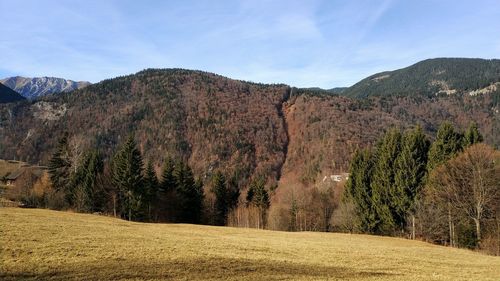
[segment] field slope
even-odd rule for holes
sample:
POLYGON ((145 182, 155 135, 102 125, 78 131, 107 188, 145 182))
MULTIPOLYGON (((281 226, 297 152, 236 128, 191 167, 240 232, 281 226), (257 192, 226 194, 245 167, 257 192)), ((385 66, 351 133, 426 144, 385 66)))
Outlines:
POLYGON ((220 280, 450 280, 500 280, 500 258, 482 255, 471 251, 447 248, 409 240, 362 235, 319 233, 292 233, 245 229, 187 225, 131 223, 109 217, 34 209, 0 208, 0 280, 7 280, 220 280))

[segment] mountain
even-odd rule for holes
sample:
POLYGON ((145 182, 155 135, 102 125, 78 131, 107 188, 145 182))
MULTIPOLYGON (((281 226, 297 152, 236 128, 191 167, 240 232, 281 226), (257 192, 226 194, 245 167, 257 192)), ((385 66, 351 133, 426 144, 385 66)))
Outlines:
POLYGON ((0 103, 6 103, 18 101, 26 99, 18 93, 6 86, 1 83, 0 84, 0 103))
POLYGON ((97 146, 106 157, 110 157, 117 147, 132 131, 146 160, 152 160, 158 169, 167 155, 183 158, 188 161, 196 176, 206 179, 215 171, 220 170, 237 178, 243 187, 250 178, 260 175, 267 177, 270 183, 290 187, 309 186, 335 174, 348 171, 351 156, 356 149, 372 145, 389 127, 410 128, 419 123, 431 138, 441 123, 447 119, 464 130, 472 120, 477 123, 488 144, 500 146, 500 90, 496 90, 478 95, 406 95, 372 96, 359 100, 321 90, 299 89, 281 84, 259 84, 236 80, 207 72, 178 69, 149 69, 135 74, 102 81, 71 93, 44 97, 34 101, 0 105, 0 158, 21 160, 33 163, 46 163, 63 133, 68 132, 73 145, 85 148, 97 146))
POLYGON ((393 95, 397 96, 420 95, 428 96, 457 94, 464 93, 473 95, 496 90, 500 85, 500 60, 496 59, 491 60, 479 59, 453 58, 438 58, 425 60, 408 67, 399 70, 382 72, 368 77, 343 91, 342 94, 349 97, 360 98, 371 96, 384 96, 393 95))
POLYGON ((14 90, 18 92, 23 96, 29 99, 32 99, 50 94, 63 92, 67 92, 82 88, 91 84, 84 81, 77 82, 60 78, 49 77, 29 78, 17 76, 0 80, 1 83, 14 90))

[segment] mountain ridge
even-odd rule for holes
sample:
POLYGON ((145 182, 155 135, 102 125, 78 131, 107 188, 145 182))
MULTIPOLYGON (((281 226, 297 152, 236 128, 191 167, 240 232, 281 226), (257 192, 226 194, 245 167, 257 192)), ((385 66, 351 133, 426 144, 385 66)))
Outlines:
POLYGON ((91 82, 82 81, 78 81, 68 80, 63 78, 51 77, 43 76, 45 77, 36 77, 32 78, 19 76, 15 76, 2 79, 0 81, 3 84, 17 92, 18 92, 23 96, 28 99, 34 99, 43 96, 63 92, 68 92, 88 86, 91 82))
POLYGON ((448 120, 464 130, 472 120, 478 123, 487 143, 500 146, 500 95, 496 92, 482 95, 402 96, 371 96, 359 100, 325 91, 298 89, 282 84, 262 84, 235 80, 209 72, 180 69, 147 69, 134 74, 106 80, 69 93, 44 97, 34 101, 0 106, 0 158, 24 160, 30 162, 46 162, 63 132, 68 132, 74 141, 85 147, 98 147, 106 157, 110 156, 127 135, 133 131, 146 159, 151 159, 159 169, 167 154, 187 160, 196 174, 207 180, 214 171, 222 169, 227 173, 240 179, 242 187, 250 178, 260 175, 266 176, 272 184, 283 186, 308 186, 327 176, 347 171, 352 153, 362 147, 371 146, 389 127, 410 128, 419 124, 430 137, 434 134, 441 122, 448 120))

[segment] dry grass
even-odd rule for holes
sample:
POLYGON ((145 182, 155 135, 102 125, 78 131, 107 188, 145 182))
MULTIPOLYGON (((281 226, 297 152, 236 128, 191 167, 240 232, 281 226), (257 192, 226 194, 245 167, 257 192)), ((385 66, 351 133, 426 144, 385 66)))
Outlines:
POLYGON ((237 228, 231 228, 174 224, 154 224, 132 223, 108 217, 34 209, 0 208, 0 231, 1 261, 0 280, 193 280, 369 280, 500 280, 500 258, 480 254, 471 251, 447 248, 409 240, 363 235, 317 233, 289 233, 237 228))

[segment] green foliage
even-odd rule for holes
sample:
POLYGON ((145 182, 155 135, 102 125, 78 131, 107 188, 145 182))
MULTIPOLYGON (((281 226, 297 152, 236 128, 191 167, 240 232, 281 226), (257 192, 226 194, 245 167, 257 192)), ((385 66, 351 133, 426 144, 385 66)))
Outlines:
POLYGON ((148 219, 152 221, 152 213, 153 209, 157 207, 157 198, 160 196, 159 191, 159 182, 155 171, 152 162, 149 160, 144 173, 144 184, 145 202, 147 202, 147 209, 148 219))
POLYGON ((452 124, 448 122, 443 122, 437 132, 436 140, 433 143, 429 151, 427 171, 428 169, 430 171, 440 164, 443 163, 462 150, 463 139, 463 135, 455 130, 452 124))
POLYGON ((402 137, 400 131, 396 129, 391 129, 378 144, 377 147, 374 160, 374 166, 372 178, 370 185, 372 190, 372 200, 374 209, 377 215, 378 220, 374 230, 377 233, 391 233, 398 222, 394 216, 395 204, 391 195, 394 193, 395 183, 395 161, 401 149, 401 141, 402 137))
POLYGON ((483 141, 483 137, 479 131, 479 130, 476 123, 472 122, 469 127, 465 133, 463 140, 463 147, 466 148, 473 145, 474 144, 479 143, 483 141))
POLYGON ((101 154, 96 150, 92 150, 85 154, 76 172, 71 179, 71 185, 74 191, 72 195, 77 210, 85 212, 101 211, 105 203, 105 195, 103 190, 99 187, 97 182, 99 175, 103 172, 104 164, 101 154))
POLYGON ((370 233, 374 232, 377 220, 372 201, 372 190, 370 185, 373 166, 371 153, 368 149, 356 151, 350 165, 350 174, 346 186, 345 199, 350 200, 354 203, 358 220, 358 228, 363 232, 370 233))
POLYGON ((129 219, 129 220, 142 218, 146 195, 146 193, 143 187, 143 176, 142 174, 143 162, 141 154, 137 147, 133 136, 131 135, 121 147, 113 158, 112 168, 112 180, 119 192, 122 211, 122 216, 129 219))
POLYGON ((262 214, 266 212, 270 205, 270 198, 265 186, 266 182, 265 177, 259 176, 250 183, 249 189, 247 193, 247 204, 256 206, 260 210, 262 214))
POLYGON ((59 141, 55 151, 49 161, 48 169, 53 187, 57 190, 66 190, 68 186, 70 180, 71 164, 68 158, 69 153, 68 140, 68 135, 64 134, 62 138, 59 141))
POLYGON ((408 214, 414 214, 417 198, 425 182, 427 171, 426 167, 427 163, 428 152, 431 142, 427 139, 420 126, 412 131, 407 131, 404 135, 401 150, 395 162, 395 179, 394 186, 391 190, 391 198, 393 210, 393 214, 397 223, 403 231, 407 223, 407 218, 408 214))
POLYGON ((201 219, 201 214, 203 206, 203 186, 201 180, 195 181, 191 168, 183 161, 179 161, 175 166, 173 173, 174 180, 175 180, 177 204, 179 205, 178 215, 177 218, 178 222, 191 223, 199 223, 201 219))
POLYGON ((227 216, 229 208, 229 204, 228 199, 229 201, 228 191, 225 177, 220 171, 214 174, 212 181, 212 191, 215 196, 215 214, 214 221, 215 225, 225 225, 227 221, 227 216))
POLYGON ((467 59, 459 58, 441 58, 425 60, 417 63, 411 66, 398 70, 379 73, 362 80, 353 86, 342 91, 341 94, 351 97, 361 98, 373 96, 434 96, 445 88, 457 90, 460 93, 475 89, 480 89, 488 86, 493 83, 500 81, 500 60, 467 59))

